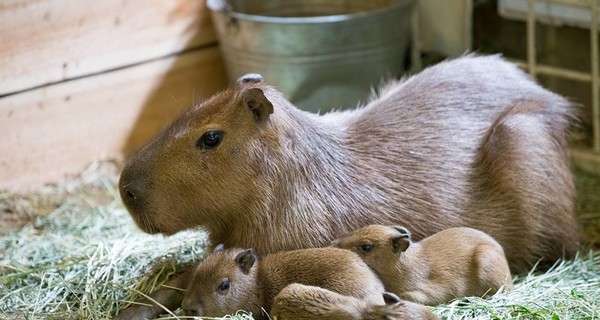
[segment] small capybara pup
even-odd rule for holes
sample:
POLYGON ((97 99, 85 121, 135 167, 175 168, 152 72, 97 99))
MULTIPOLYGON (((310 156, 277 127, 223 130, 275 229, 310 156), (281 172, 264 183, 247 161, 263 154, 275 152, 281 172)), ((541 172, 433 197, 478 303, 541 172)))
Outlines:
POLYGON ((348 249, 359 254, 363 259, 379 276, 388 290, 400 296, 400 298, 428 305, 434 305, 448 302, 456 297, 473 296, 481 297, 494 294, 503 286, 508 289, 513 289, 510 270, 502 246, 486 233, 470 228, 452 228, 441 231, 418 242, 412 242, 410 233, 406 228, 399 226, 370 225, 354 231, 342 238, 334 240, 333 246, 348 249))
POLYGON ((354 297, 371 304, 384 304, 383 296, 384 286, 372 270, 353 252, 337 248, 317 248, 280 252, 262 256, 256 256, 252 249, 226 249, 218 248, 202 262, 196 268, 183 300, 182 307, 187 315, 216 317, 234 313, 239 310, 250 311, 256 319, 267 318, 260 310, 270 311, 275 296, 288 284, 295 283, 322 287, 340 294, 354 297))
MULTIPOLYGON (((541 87, 515 65, 497 56, 467 55, 430 67, 411 77, 388 83, 365 105, 354 110, 330 112, 323 115, 312 114, 298 109, 258 75, 245 76, 229 88, 194 105, 128 160, 120 178, 119 188, 123 201, 134 220, 144 232, 169 235, 185 229, 203 227, 208 233, 212 246, 222 242, 228 247, 254 248, 260 254, 326 245, 336 238, 370 224, 402 224, 411 230, 416 241, 450 227, 471 227, 488 233, 502 245, 512 270, 524 273, 539 260, 551 261, 574 256, 579 247, 577 225, 574 214, 574 190, 565 134, 575 109, 568 100, 541 87)), ((183 283, 189 275, 185 274, 174 282, 183 283)))
POLYGON ((309 320, 314 319, 333 320, 432 320, 438 318, 423 305, 401 300, 395 294, 387 292, 383 293, 385 305, 369 303, 357 298, 340 294, 323 288, 295 283, 287 286, 275 297, 270 315, 278 320, 309 320))

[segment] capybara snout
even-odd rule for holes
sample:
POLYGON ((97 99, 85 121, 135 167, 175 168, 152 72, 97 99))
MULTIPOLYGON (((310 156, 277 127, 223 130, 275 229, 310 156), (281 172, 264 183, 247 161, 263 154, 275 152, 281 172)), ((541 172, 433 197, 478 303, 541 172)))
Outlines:
POLYGON ((129 211, 139 227, 147 233, 155 233, 159 231, 150 225, 142 218, 142 214, 148 210, 146 191, 147 182, 145 182, 145 176, 141 169, 141 166, 131 166, 124 170, 123 171, 119 180, 119 191, 123 202, 128 210, 129 211))
POLYGON ((186 303, 186 300, 184 300, 184 301, 182 304, 182 308, 186 316, 200 316, 204 313, 202 313, 202 309, 200 305, 191 305, 190 303, 186 303))

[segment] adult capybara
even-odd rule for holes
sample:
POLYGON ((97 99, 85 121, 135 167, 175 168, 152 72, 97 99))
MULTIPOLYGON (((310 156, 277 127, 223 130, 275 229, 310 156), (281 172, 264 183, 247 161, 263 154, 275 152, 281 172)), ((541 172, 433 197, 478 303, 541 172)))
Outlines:
POLYGON ((321 287, 345 295, 354 297, 371 304, 384 305, 383 293, 384 287, 380 280, 355 252, 331 247, 329 248, 313 248, 280 252, 257 257, 251 249, 218 249, 197 266, 182 303, 182 307, 188 315, 197 316, 220 317, 241 310, 251 311, 255 319, 267 318, 262 310, 269 312, 275 297, 283 288, 292 283, 298 283, 321 287))
POLYGON ((495 294, 501 287, 512 289, 512 280, 510 270, 502 247, 493 238, 481 231, 463 227, 446 229, 417 242, 412 242, 410 233, 406 228, 399 226, 370 225, 356 230, 341 238, 334 240, 333 245, 356 252, 379 276, 388 290, 407 300, 428 305, 435 305, 448 302, 456 297, 475 296, 483 297, 495 294))
POLYGON ((565 132, 574 109, 567 100, 540 87, 514 65, 497 56, 469 55, 435 65, 407 79, 389 83, 365 106, 354 110, 316 115, 297 109, 280 93, 257 76, 242 77, 234 86, 194 106, 128 160, 121 177, 119 187, 124 203, 140 228, 149 233, 171 234, 202 225, 208 232, 212 244, 223 243, 228 247, 251 247, 262 253, 321 246, 357 228, 372 224, 403 224, 413 232, 414 239, 418 240, 450 227, 468 226, 487 232, 502 245, 513 271, 524 272, 539 259, 552 261, 564 256, 572 257, 578 249, 578 230, 574 215, 574 188, 566 149, 565 132))
POLYGON ((438 318, 432 312, 422 305, 402 300, 392 293, 387 292, 383 293, 385 305, 369 303, 357 298, 340 294, 323 288, 294 283, 287 286, 276 296, 270 314, 277 320, 380 320, 433 320, 438 318))

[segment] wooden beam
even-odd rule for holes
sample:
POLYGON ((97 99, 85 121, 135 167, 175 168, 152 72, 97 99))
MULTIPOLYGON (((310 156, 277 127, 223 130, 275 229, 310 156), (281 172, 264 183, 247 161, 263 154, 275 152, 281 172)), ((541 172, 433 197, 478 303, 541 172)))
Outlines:
POLYGON ((80 172, 90 163, 96 160, 118 156, 125 152, 135 149, 169 123, 196 98, 208 96, 226 85, 225 74, 218 49, 214 47, 190 52, 180 56, 171 57, 116 71, 66 82, 6 97, 0 99, 0 178, 0 188, 16 191, 30 190, 46 183, 59 181, 69 174, 80 172))
POLYGON ((135 1, 110 0, 94 1, 51 0, 1 0, 0 5, 0 96, 122 67, 166 56, 170 54, 216 42, 216 38, 205 1, 193 0, 169 0, 135 1))

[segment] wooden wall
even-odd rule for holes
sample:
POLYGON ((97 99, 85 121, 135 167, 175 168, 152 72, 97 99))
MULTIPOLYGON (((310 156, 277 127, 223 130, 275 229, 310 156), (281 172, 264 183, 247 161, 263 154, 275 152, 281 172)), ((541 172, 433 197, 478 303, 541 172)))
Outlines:
POLYGON ((25 190, 36 188, 45 183, 60 181, 65 175, 79 172, 95 160, 122 155, 137 148, 167 124, 196 98, 206 97, 226 85, 225 75, 209 13, 203 0, 161 0, 143 1, 121 0, 84 1, 62 0, 2 0, 0 4, 0 189, 25 190))

